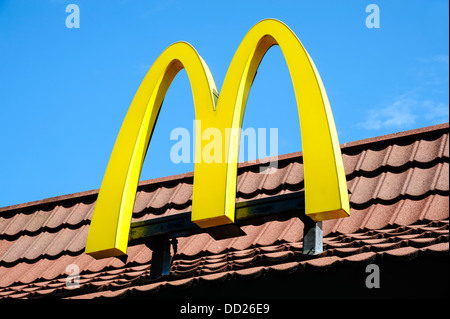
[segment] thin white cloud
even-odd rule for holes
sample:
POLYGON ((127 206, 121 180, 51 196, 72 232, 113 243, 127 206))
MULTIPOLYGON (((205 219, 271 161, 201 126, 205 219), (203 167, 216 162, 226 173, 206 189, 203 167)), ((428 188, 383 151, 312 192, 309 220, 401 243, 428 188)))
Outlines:
POLYGON ((447 64, 448 66, 449 62, 449 55, 437 55, 433 57, 433 61, 435 62, 447 64))
POLYGON ((428 63, 428 64, 432 63, 436 63, 449 64, 449 55, 447 54, 439 54, 428 58, 418 58, 417 61, 423 63, 428 63))
POLYGON ((424 58, 418 58, 415 68, 411 72, 420 83, 420 86, 417 86, 406 94, 401 95, 394 99, 388 104, 379 108, 374 108, 367 110, 367 115, 364 121, 357 124, 358 127, 370 130, 395 129, 408 129, 420 126, 432 125, 449 121, 448 90, 448 74, 449 56, 446 52, 445 54, 438 54, 424 58))
POLYGON ((436 92, 437 87, 438 89, 445 88, 448 90, 448 78, 449 56, 448 54, 439 54, 427 58, 423 58, 417 59, 417 65, 414 71, 416 77, 422 81, 422 85, 431 86, 433 87, 429 88, 436 92))
POLYGON ((369 130, 392 129, 401 129, 413 127, 419 121, 423 121, 430 122, 430 124, 447 122, 449 117, 449 107, 443 103, 438 103, 431 100, 420 101, 406 96, 401 96, 392 103, 382 108, 368 110, 368 115, 364 121, 357 124, 360 127, 369 130))
POLYGON ((449 106, 444 104, 445 103, 436 103, 433 101, 423 101, 419 106, 421 107, 424 112, 424 115, 425 119, 432 121, 436 120, 442 122, 448 121, 449 117, 449 106))
POLYGON ((378 109, 372 109, 368 110, 368 115, 365 121, 358 124, 358 126, 369 130, 376 130, 388 128, 396 128, 400 127, 407 126, 414 124, 416 120, 416 116, 413 112, 413 108, 417 102, 413 100, 403 97, 385 107, 378 109))

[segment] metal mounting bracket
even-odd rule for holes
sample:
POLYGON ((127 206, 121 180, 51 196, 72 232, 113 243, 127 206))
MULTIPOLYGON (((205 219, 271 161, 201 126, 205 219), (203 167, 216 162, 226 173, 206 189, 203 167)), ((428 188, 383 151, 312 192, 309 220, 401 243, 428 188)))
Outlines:
POLYGON ((304 223, 303 238, 303 255, 314 256, 323 252, 323 239, 322 222, 316 222, 305 215, 304 202, 304 191, 237 203, 236 208, 235 223, 227 225, 205 228, 201 228, 191 221, 191 212, 156 218, 131 224, 130 237, 130 245, 145 243, 153 252, 150 277, 157 278, 169 274, 172 261, 171 251, 171 243, 176 255, 176 238, 202 233, 207 233, 217 240, 246 235, 240 227, 246 225, 259 225, 269 221, 276 220, 280 221, 287 220, 293 217, 297 217, 304 223))

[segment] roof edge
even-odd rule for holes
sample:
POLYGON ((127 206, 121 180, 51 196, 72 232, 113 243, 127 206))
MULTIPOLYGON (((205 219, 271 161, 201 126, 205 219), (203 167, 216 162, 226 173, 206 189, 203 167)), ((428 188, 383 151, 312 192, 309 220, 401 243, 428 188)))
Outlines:
POLYGON ((419 136, 430 132, 437 133, 445 130, 449 128, 449 122, 440 124, 416 129, 415 129, 384 135, 379 136, 365 139, 352 142, 348 142, 340 145, 342 149, 348 149, 358 147, 364 145, 364 146, 382 143, 391 140, 396 139, 394 140, 402 139, 406 137, 410 138, 415 136, 419 136))

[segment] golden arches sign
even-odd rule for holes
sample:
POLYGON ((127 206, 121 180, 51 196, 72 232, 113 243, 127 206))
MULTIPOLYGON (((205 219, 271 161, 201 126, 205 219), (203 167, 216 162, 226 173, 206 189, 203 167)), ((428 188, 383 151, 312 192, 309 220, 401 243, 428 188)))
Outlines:
POLYGON ((196 127, 196 159, 200 155, 206 141, 201 138, 205 130, 212 128, 219 129, 222 137, 222 162, 206 163, 195 159, 192 207, 192 221, 202 228, 220 225, 234 222, 238 155, 240 133, 248 94, 258 67, 267 50, 274 45, 279 45, 284 56, 291 76, 297 103, 302 139, 305 187, 305 214, 316 221, 349 216, 349 204, 347 187, 341 152, 334 121, 326 92, 314 63, 295 34, 281 21, 269 19, 258 23, 247 33, 237 50, 227 73, 219 96, 213 77, 207 65, 192 46, 185 42, 178 42, 170 46, 159 56, 146 75, 133 100, 120 130, 103 179, 90 226, 85 252, 96 258, 116 256, 126 254, 132 214, 140 172, 163 99, 172 81, 178 72, 184 68, 190 81, 193 94, 196 120, 201 120, 201 127, 196 127))

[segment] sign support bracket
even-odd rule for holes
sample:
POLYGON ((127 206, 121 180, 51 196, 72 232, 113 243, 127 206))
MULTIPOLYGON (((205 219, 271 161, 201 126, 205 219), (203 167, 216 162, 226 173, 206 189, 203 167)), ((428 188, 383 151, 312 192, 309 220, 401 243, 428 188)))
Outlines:
POLYGON ((152 256, 150 272, 150 278, 158 278, 162 276, 170 274, 171 259, 172 259, 171 255, 170 250, 171 241, 169 237, 165 236, 156 236, 150 240, 145 245, 152 250, 152 256))
POLYGON ((191 213, 187 212, 169 216, 159 217, 139 222, 132 223, 130 232, 129 245, 144 244, 153 251, 150 277, 157 278, 169 274, 172 262, 171 245, 175 256, 177 245, 177 237, 184 237, 202 233, 207 233, 217 240, 234 237, 245 236, 245 232, 240 227, 246 225, 259 225, 272 220, 283 221, 297 216, 304 223, 303 236, 303 254, 309 256, 315 256, 323 252, 323 239, 322 222, 315 222, 309 217, 305 215, 304 202, 304 191, 236 203, 236 210, 235 223, 207 228, 201 228, 191 221, 191 213))

